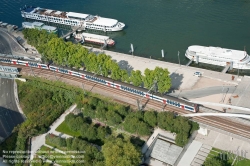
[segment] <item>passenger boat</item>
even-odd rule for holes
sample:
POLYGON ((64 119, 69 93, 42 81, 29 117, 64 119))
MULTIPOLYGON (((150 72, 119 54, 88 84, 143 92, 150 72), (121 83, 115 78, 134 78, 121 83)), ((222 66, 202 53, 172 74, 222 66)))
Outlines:
POLYGON ((118 20, 97 16, 89 15, 91 14, 86 14, 71 12, 58 11, 54 10, 37 7, 27 7, 25 6, 22 10, 21 8, 21 13, 22 17, 32 19, 50 22, 67 25, 81 27, 83 27, 87 29, 91 29, 105 31, 120 31, 125 27, 125 23, 118 22, 118 20))
POLYGON ((185 56, 189 59, 195 61, 198 59, 199 62, 204 63, 216 65, 221 66, 227 66, 225 65, 232 62, 233 68, 242 69, 250 69, 250 58, 246 51, 235 50, 231 49, 216 47, 208 46, 210 47, 195 45, 191 46, 190 45, 186 51, 185 56))
POLYGON ((34 23, 30 22, 22 22, 22 26, 23 28, 36 29, 41 30, 45 30, 50 33, 57 33, 57 29, 56 27, 44 25, 44 23, 38 22, 32 22, 34 23))
POLYGON ((75 34, 74 32, 74 35, 75 39, 79 41, 80 40, 84 41, 83 42, 96 44, 99 45, 106 45, 110 47, 114 46, 115 45, 115 41, 111 39, 107 36, 98 35, 94 34, 86 33, 75 34))

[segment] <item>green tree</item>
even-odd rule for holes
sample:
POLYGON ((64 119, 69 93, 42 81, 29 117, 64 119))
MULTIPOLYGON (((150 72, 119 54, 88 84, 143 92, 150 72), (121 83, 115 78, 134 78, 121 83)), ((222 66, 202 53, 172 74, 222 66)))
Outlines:
POLYGON ((157 115, 155 111, 146 111, 144 114, 144 121, 150 125, 151 127, 155 127, 157 124, 157 115))
POLYGON ((175 141, 178 146, 182 146, 183 147, 186 143, 187 145, 188 139, 188 134, 183 132, 179 133, 178 133, 175 138, 175 141))
POLYGON ((130 78, 130 82, 131 80, 134 86, 141 86, 142 84, 142 78, 141 71, 139 70, 135 70, 137 71, 132 70, 130 78))
POLYGON ((170 131, 173 131, 174 119, 174 114, 171 112, 161 112, 157 114, 157 116, 158 126, 163 129, 170 131))
POLYGON ((150 127, 149 127, 147 123, 146 125, 146 123, 141 121, 138 125, 138 130, 137 130, 139 135, 143 136, 150 135, 151 131, 150 132, 150 127))
POLYGON ((133 146, 133 144, 127 141, 120 139, 122 138, 118 138, 114 140, 113 139, 109 140, 102 146, 102 150, 105 160, 105 162, 106 166, 126 166, 139 165, 139 164, 141 161, 140 156, 141 158, 141 155, 139 151, 133 146))
POLYGON ((107 120, 110 125, 117 125, 122 122, 122 117, 117 113, 111 110, 110 110, 106 112, 106 116, 107 120))
POLYGON ((148 89, 152 87, 155 79, 155 76, 154 71, 147 68, 144 70, 144 75, 143 79, 144 87, 148 88, 148 89))
POLYGON ((88 128, 86 132, 86 136, 88 139, 88 141, 93 141, 97 139, 97 132, 95 127, 92 126, 88 128))
POLYGON ((157 81, 157 87, 159 92, 162 93, 166 92, 170 89, 171 85, 171 79, 169 75, 170 74, 168 70, 169 69, 165 69, 158 67, 157 66, 154 70, 154 76, 157 81))

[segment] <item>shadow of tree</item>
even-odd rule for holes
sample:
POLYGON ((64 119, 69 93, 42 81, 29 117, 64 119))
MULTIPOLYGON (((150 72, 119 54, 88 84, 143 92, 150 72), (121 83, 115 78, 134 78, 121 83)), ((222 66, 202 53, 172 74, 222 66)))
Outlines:
POLYGON ((172 73, 170 76, 172 84, 171 88, 169 89, 169 93, 172 93, 176 91, 174 90, 179 90, 181 85, 183 82, 182 83, 183 78, 183 74, 176 73, 172 73))
POLYGON ((122 69, 123 69, 127 70, 129 75, 130 75, 130 74, 133 69, 134 68, 130 65, 129 65, 128 61, 122 60, 118 62, 119 67, 122 69))

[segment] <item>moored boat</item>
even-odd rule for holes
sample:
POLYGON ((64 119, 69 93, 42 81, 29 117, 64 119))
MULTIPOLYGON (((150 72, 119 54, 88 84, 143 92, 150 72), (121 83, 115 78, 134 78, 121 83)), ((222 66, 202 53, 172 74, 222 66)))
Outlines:
POLYGON ((115 41, 111 39, 107 36, 98 35, 94 34, 86 33, 80 33, 78 34, 74 34, 75 39, 78 40, 82 40, 83 42, 96 44, 99 45, 108 45, 110 47, 115 45, 115 41))
POLYGON ((21 16, 25 18, 38 20, 50 22, 67 25, 74 26, 82 27, 84 28, 105 31, 120 31, 125 27, 125 23, 118 22, 118 20, 114 19, 106 18, 98 16, 94 16, 89 14, 84 14, 80 13, 70 12, 59 11, 48 9, 37 7, 26 7, 25 5, 25 7, 21 9, 21 16))
POLYGON ((43 23, 39 22, 22 22, 22 24, 23 28, 36 29, 41 30, 45 30, 50 33, 57 33, 57 28, 52 26, 48 26, 43 23))
POLYGON ((233 68, 242 69, 250 69, 250 58, 246 51, 235 50, 231 49, 216 47, 208 46, 210 47, 195 45, 191 46, 189 46, 185 54, 186 57, 191 60, 196 61, 198 60, 199 62, 204 63, 221 66, 226 66, 228 63, 232 63, 233 67, 233 68))

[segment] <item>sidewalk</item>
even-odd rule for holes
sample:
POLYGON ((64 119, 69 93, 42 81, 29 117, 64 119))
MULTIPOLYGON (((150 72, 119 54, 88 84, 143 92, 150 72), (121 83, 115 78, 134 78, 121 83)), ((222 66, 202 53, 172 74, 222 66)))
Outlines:
POLYGON ((30 160, 32 160, 33 159, 35 154, 40 147, 45 144, 45 138, 47 134, 55 132, 55 130, 64 120, 66 115, 67 115, 71 112, 76 108, 76 104, 74 104, 61 115, 50 127, 50 129, 47 133, 40 135, 36 137, 33 137, 31 141, 31 149, 30 160))

